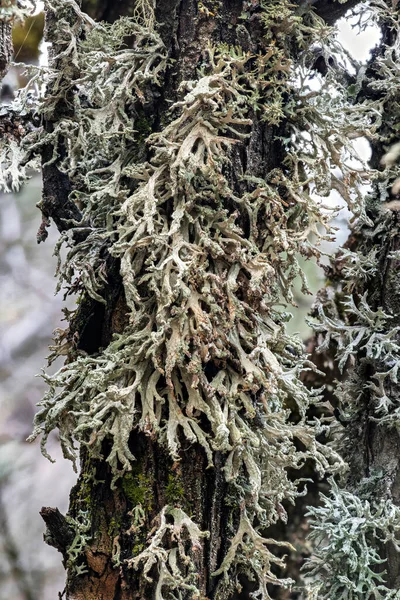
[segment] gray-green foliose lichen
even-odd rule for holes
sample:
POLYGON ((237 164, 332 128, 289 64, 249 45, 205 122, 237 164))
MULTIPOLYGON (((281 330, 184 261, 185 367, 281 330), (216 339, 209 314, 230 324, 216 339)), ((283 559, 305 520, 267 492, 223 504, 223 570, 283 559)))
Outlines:
MULTIPOLYGON (((240 520, 229 549, 216 572, 236 584, 239 570, 245 568, 259 585, 253 597, 270 599, 267 583, 290 586, 291 581, 279 579, 274 568, 285 563, 269 548, 283 544, 262 536, 260 530, 286 516, 282 501, 293 502, 300 493, 300 483, 289 478, 288 469, 298 469, 311 458, 320 474, 340 470, 344 464, 330 446, 316 440, 324 425, 307 419, 307 408, 318 400, 318 393, 306 389, 299 376, 311 366, 298 338, 288 336, 279 303, 291 303, 294 278, 301 273, 297 256, 320 257, 319 241, 328 238, 330 214, 310 190, 322 196, 337 188, 360 219, 366 219, 360 188, 368 173, 354 167, 348 157, 355 155, 348 134, 356 130, 358 135, 371 132, 373 107, 365 106, 355 113, 339 69, 329 69, 319 92, 311 92, 307 82, 315 56, 311 46, 317 41, 325 55, 341 52, 330 29, 313 13, 299 14, 289 2, 261 3, 266 34, 264 48, 257 56, 226 45, 205 49, 203 66, 195 80, 182 83, 182 100, 174 104, 164 131, 148 134, 141 117, 148 87, 162 84, 168 53, 156 30, 151 2, 144 0, 137 5, 140 14, 109 24, 92 22, 73 0, 45 2, 47 10, 58 13, 55 35, 60 51, 44 75, 49 90, 36 106, 39 113, 54 122, 53 132, 33 131, 21 142, 2 147, 3 187, 17 187, 27 174, 22 170, 49 142, 55 148, 52 160, 76 183, 71 197, 82 208, 82 223, 75 222, 60 238, 69 248, 64 264, 59 266, 60 284, 72 285, 104 303, 102 293, 105 284, 103 250, 106 243, 112 256, 119 258, 130 319, 124 331, 97 355, 79 354, 53 375, 44 375, 49 387, 35 421, 34 437, 42 435, 43 451, 49 432, 59 427, 64 455, 76 461, 75 441, 90 447, 91 456, 106 459, 133 508, 134 527, 142 527, 142 512, 148 500, 145 481, 136 481, 132 468, 134 458, 127 442, 133 429, 144 431, 165 445, 174 461, 180 458, 180 435, 202 446, 212 468, 215 451, 224 453, 226 481, 235 482, 241 507, 240 520), (254 112, 272 126, 288 119, 285 163, 262 179, 243 174, 246 192, 237 193, 226 175, 231 147, 247 142, 254 112), (145 137, 151 160, 138 160, 132 150, 140 136, 145 137), (58 102, 74 90, 69 114, 57 114, 58 102), (299 50, 297 62, 291 61, 288 39, 295 34, 299 50), (59 156, 57 148, 68 132, 67 156, 59 156), (112 448, 107 457, 101 456, 103 439, 110 439, 112 448), (207 377, 205 366, 211 362, 217 367, 215 376, 207 377), (289 406, 296 405, 298 420, 291 420, 289 406), (85 230, 85 240, 77 242, 74 233, 85 230), (134 39, 130 48, 120 40, 134 39), (199 416, 209 422, 204 430, 199 416)), ((182 536, 189 536, 193 548, 200 547, 207 536, 179 505, 176 485, 160 514, 148 546, 137 548, 128 564, 149 580, 152 567, 158 566, 157 600, 162 600, 179 587, 198 594, 194 563, 185 551, 182 536), (170 549, 163 542, 171 536, 178 543, 170 549)), ((69 559, 75 558, 87 538, 83 521, 69 559)), ((68 353, 62 333, 53 355, 68 353)), ((24 107, 29 95, 22 93, 18 101, 24 107)), ((43 80, 43 73, 34 73, 33 78, 43 80)), ((357 340, 350 338, 350 354, 357 340)))
POLYGON ((335 257, 336 280, 317 304, 318 317, 314 325, 321 341, 320 351, 336 349, 337 364, 343 376, 335 391, 341 421, 346 424, 339 440, 345 456, 352 463, 352 471, 339 487, 332 482, 331 496, 323 497, 323 506, 310 510, 312 531, 311 538, 318 543, 309 565, 312 576, 319 581, 310 587, 310 598, 327 599, 400 598, 400 591, 387 588, 386 561, 382 559, 382 549, 391 545, 398 551, 400 513, 391 496, 393 477, 389 465, 380 476, 384 482, 378 492, 371 470, 374 466, 374 448, 366 449, 371 455, 371 464, 363 465, 362 449, 354 450, 354 436, 359 429, 367 439, 371 431, 379 432, 382 439, 400 424, 400 404, 397 390, 400 359, 398 295, 399 283, 398 274, 399 254, 393 245, 397 237, 396 202, 391 202, 390 193, 399 178, 398 149, 398 126, 400 115, 398 103, 399 83, 396 66, 400 60, 400 27, 398 11, 381 2, 371 2, 366 10, 366 15, 391 32, 392 45, 382 45, 373 60, 374 80, 365 74, 357 79, 355 97, 362 87, 369 92, 370 100, 353 106, 356 121, 359 115, 371 122, 366 138, 387 144, 389 150, 383 158, 381 171, 368 170, 373 190, 365 196, 359 218, 352 223, 352 242, 335 257), (370 477, 362 479, 365 466, 370 477))

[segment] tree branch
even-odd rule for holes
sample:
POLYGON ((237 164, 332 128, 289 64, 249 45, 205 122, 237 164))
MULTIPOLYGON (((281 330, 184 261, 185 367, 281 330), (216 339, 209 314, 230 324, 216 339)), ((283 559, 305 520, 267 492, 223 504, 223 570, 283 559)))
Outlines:
POLYGON ((55 548, 65 556, 67 549, 72 543, 74 536, 73 530, 68 523, 66 518, 57 508, 47 507, 42 507, 40 514, 44 521, 47 527, 46 532, 44 535, 44 539, 47 544, 55 548))

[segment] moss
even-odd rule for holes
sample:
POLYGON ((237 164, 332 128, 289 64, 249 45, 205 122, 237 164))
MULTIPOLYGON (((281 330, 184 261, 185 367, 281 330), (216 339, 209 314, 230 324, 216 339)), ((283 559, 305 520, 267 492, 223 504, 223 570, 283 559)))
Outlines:
POLYGON ((145 547, 144 543, 138 543, 134 545, 132 549, 132 557, 136 557, 137 556, 143 551, 145 547))
POLYGON ((142 136, 146 136, 146 137, 151 133, 152 129, 149 122, 148 118, 145 116, 143 112, 142 113, 138 115, 135 121, 135 128, 138 133, 142 136))
POLYGON ((74 489, 75 491, 71 496, 70 513, 75 514, 83 510, 86 512, 90 509, 92 501, 93 496, 92 489, 93 477, 90 470, 82 470, 82 474, 79 479, 74 489))
POLYGON ((141 504, 146 513, 150 512, 153 507, 153 492, 150 478, 142 473, 133 471, 132 472, 125 474, 122 480, 122 488, 127 500, 134 506, 141 504))
POLYGON ((113 538, 120 533, 121 527, 121 520, 120 518, 118 519, 114 517, 113 516, 109 524, 107 532, 109 537, 113 538))
POLYGON ((179 475, 170 473, 168 476, 168 482, 165 488, 165 494, 166 500, 169 505, 179 504, 183 505, 187 503, 185 497, 185 490, 179 475))

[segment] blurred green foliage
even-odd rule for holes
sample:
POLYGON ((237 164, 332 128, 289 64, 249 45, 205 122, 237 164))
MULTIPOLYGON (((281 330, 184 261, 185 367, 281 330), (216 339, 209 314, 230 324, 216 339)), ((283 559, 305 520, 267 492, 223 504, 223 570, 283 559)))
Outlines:
POLYGON ((23 23, 19 22, 14 25, 12 33, 13 44, 14 46, 14 55, 20 62, 35 62, 38 60, 40 51, 39 50, 41 42, 43 38, 44 26, 44 12, 40 13, 26 18, 26 19, 23 23))

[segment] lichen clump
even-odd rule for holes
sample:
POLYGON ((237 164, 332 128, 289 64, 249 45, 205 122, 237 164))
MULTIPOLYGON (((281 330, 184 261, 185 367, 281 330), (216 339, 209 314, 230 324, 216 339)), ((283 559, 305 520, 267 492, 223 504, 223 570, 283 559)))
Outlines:
POLYGON ((400 598, 387 572, 393 565, 383 557, 393 554, 398 562, 400 510, 396 504, 395 479, 398 467, 396 450, 393 458, 389 447, 399 427, 400 407, 398 393, 398 372, 400 364, 398 274, 399 265, 397 211, 397 201, 391 195, 400 170, 398 162, 399 83, 398 75, 400 27, 398 11, 379 1, 370 3, 363 18, 375 20, 383 29, 385 40, 375 52, 368 70, 360 71, 353 113, 371 122, 367 136, 377 148, 388 148, 381 161, 382 170, 369 170, 372 188, 365 197, 360 218, 352 223, 352 234, 346 248, 338 252, 330 271, 330 283, 317 300, 315 327, 320 343, 319 351, 333 354, 342 377, 335 389, 339 419, 344 425, 338 440, 342 455, 349 464, 349 474, 340 487, 332 484, 331 496, 323 497, 323 505, 311 511, 312 539, 317 542, 315 553, 309 564, 313 577, 320 579, 314 591, 319 599, 400 598), (385 449, 380 440, 388 439, 385 449))
POLYGON ((34 0, 2 0, 0 8, 0 21, 6 23, 11 22, 22 21, 35 10, 36 5, 34 0))
MULTIPOLYGON (((204 49, 203 64, 195 79, 181 84, 180 99, 169 110, 163 130, 146 136, 147 151, 137 160, 137 128, 151 93, 161 85, 168 62, 166 49, 154 26, 150 3, 143 1, 141 15, 112 24, 96 23, 83 14, 73 0, 46 2, 48 12, 58 15, 53 34, 58 48, 44 77, 47 89, 36 110, 52 125, 51 130, 35 129, 20 150, 26 159, 41 153, 50 144, 54 151, 49 161, 69 176, 73 191, 70 195, 82 213, 81 221, 72 220, 60 240, 69 248, 64 264, 59 266, 60 282, 105 304, 106 268, 105 253, 119 261, 130 321, 108 346, 92 356, 78 350, 61 334, 53 356, 69 354, 69 361, 53 375, 44 375, 49 387, 36 417, 33 438, 42 435, 43 452, 49 432, 58 427, 64 455, 76 461, 78 444, 86 446, 92 458, 105 459, 112 469, 114 486, 120 481, 128 499, 138 507, 146 500, 146 491, 132 488, 131 472, 135 459, 129 446, 131 431, 141 431, 163 444, 174 461, 179 461, 182 437, 201 448, 213 468, 215 451, 223 453, 225 479, 234 486, 241 517, 230 547, 215 574, 240 587, 238 576, 244 569, 256 583, 254 598, 270 599, 267 583, 290 586, 274 573, 284 562, 270 547, 290 545, 263 536, 259 531, 286 517, 283 501, 293 502, 304 490, 287 473, 311 460, 320 475, 342 469, 343 463, 329 445, 316 440, 325 427, 316 419, 310 423, 306 411, 319 397, 300 381, 303 371, 312 367, 298 338, 287 335, 281 303, 291 303, 294 278, 301 273, 297 257, 320 258, 319 241, 329 236, 330 214, 310 191, 311 186, 325 196, 333 185, 354 205, 363 175, 349 164, 351 148, 347 137, 352 118, 345 91, 330 72, 320 94, 310 94, 306 83, 313 43, 318 40, 323 49, 334 43, 330 30, 312 13, 301 17, 289 4, 283 20, 272 11, 263 15, 269 31, 263 48, 257 55, 226 45, 204 49), (286 163, 259 179, 246 172, 232 176, 232 154, 251 137, 254 113, 272 127, 287 120, 286 163), (298 64, 291 63, 284 34, 297 30, 298 64), (321 102, 327 114, 337 115, 335 129, 319 116, 321 102), (341 169, 343 181, 331 174, 332 164, 341 169), (111 450, 103 456, 104 440, 108 440, 111 450), (335 84, 337 94, 330 99, 329 91, 335 84), (131 39, 129 47, 120 40, 131 39)), ((151 568, 157 564, 156 600, 168 599, 177 587, 197 593, 194 564, 181 541, 184 530, 196 549, 208 536, 172 499, 159 513, 158 526, 146 547, 126 563, 149 581, 151 568), (167 549, 167 538, 176 542, 167 549)), ((17 160, 5 151, 4 163, 17 160)), ((365 130, 371 125, 367 118, 362 123, 365 130)))
POLYGON ((378 549, 380 545, 392 542, 397 546, 400 532, 400 509, 384 499, 371 503, 361 495, 359 489, 357 494, 341 489, 332 480, 330 497, 321 495, 322 505, 311 509, 309 514, 312 530, 310 538, 315 544, 314 554, 306 566, 310 575, 318 575, 322 582, 316 585, 319 600, 330 600, 334 598, 343 598, 343 600, 354 600, 364 598, 386 599, 399 597, 399 591, 389 591, 385 584, 385 561, 380 557, 378 549))

